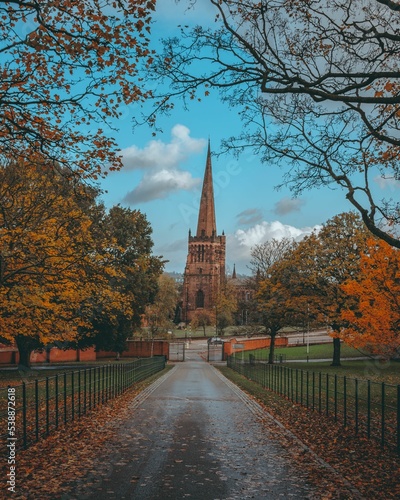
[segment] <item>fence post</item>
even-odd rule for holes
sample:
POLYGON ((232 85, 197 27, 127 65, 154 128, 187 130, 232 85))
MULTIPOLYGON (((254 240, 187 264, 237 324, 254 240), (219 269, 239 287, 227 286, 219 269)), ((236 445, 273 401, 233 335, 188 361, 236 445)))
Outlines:
POLYGON ((87 369, 84 369, 84 404, 83 413, 86 414, 87 398, 87 369))
POLYGON ((315 406, 315 372, 312 372, 312 409, 314 412, 315 406))
POLYGON ((397 453, 400 457, 400 385, 397 385, 397 453))
POLYGON ((291 370, 291 399, 292 403, 294 400, 294 383, 293 379, 294 371, 292 367, 291 370))
POLYGON ((371 422, 371 383, 369 379, 367 382, 367 437, 370 438, 371 422))
POLYGON ((319 376, 318 393, 318 405, 319 413, 321 413, 322 407, 322 372, 319 372, 319 376))
POLYGON ((329 375, 327 372, 326 377, 326 414, 328 417, 329 411, 329 375))
POLYGON ((301 370, 300 373, 300 403, 303 407, 303 370, 301 370))
POLYGON ((56 429, 58 429, 59 413, 59 409, 58 405, 59 401, 59 397, 58 372, 55 376, 55 425, 56 429))
POLYGON ((78 373, 78 413, 79 419, 81 416, 81 370, 79 370, 78 373))
POLYGON ((94 367, 93 376, 93 408, 97 407, 96 406, 96 377, 97 367, 94 367))
POLYGON ((355 433, 358 434, 358 401, 358 380, 356 377, 355 382, 355 433))
POLYGON ((384 446, 385 438, 385 384, 386 383, 382 382, 382 387, 381 406, 381 411, 382 415, 381 420, 381 444, 382 448, 384 446))
POLYGON ((46 377, 46 434, 48 437, 49 433, 49 379, 50 378, 46 377))
POLYGON ((74 378, 74 371, 72 371, 71 374, 71 420, 74 421, 75 413, 75 397, 74 378))
POLYGON ((343 393, 344 397, 343 402, 343 411, 344 413, 343 424, 345 428, 347 425, 347 380, 346 376, 344 376, 343 383, 343 393))
POLYGON ((105 400, 105 367, 104 364, 101 368, 102 374, 102 404, 104 404, 105 400))
POLYGON ((36 441, 40 440, 39 439, 39 396, 38 383, 38 379, 35 379, 35 433, 36 441))
POLYGON ((88 385, 89 383, 88 392, 88 407, 90 411, 91 409, 91 401, 92 383, 92 368, 89 368, 88 373, 89 377, 88 385))
POLYGON ((338 378, 336 373, 334 376, 334 417, 336 422, 337 420, 337 412, 338 394, 338 386, 337 382, 338 378))
POLYGON ((64 393, 64 425, 66 425, 67 421, 67 374, 65 371, 63 375, 64 390, 63 395, 64 393))

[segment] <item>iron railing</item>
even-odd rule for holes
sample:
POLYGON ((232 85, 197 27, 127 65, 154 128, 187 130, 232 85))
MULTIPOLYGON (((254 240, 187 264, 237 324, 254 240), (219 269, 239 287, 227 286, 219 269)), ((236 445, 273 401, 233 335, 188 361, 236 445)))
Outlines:
POLYGON ((120 395, 138 382, 164 369, 165 365, 165 356, 156 357, 139 359, 132 362, 108 364, 74 371, 66 371, 62 373, 18 385, 0 388, 0 423, 2 431, 0 436, 1 442, 17 440, 18 447, 25 449, 38 440, 46 437, 59 428, 85 415, 93 409, 120 395))
POLYGON ((333 418, 336 422, 340 422, 344 427, 352 428, 358 436, 378 440, 382 446, 386 446, 393 449, 400 455, 400 385, 392 385, 386 383, 329 374, 325 373, 291 368, 285 365, 275 365, 253 360, 245 361, 231 356, 227 359, 229 367, 265 388, 309 409, 333 418))

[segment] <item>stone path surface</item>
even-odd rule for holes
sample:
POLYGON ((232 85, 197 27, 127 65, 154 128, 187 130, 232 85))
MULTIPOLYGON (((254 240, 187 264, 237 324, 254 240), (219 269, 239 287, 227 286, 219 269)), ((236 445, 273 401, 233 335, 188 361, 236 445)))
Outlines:
POLYGON ((102 456, 97 457, 93 471, 74 484, 70 494, 64 495, 63 499, 140 499, 194 499, 198 500, 219 499, 323 499, 325 494, 307 480, 307 471, 301 469, 290 454, 274 438, 273 431, 263 424, 258 414, 257 404, 219 373, 216 369, 193 354, 183 363, 177 364, 173 369, 149 387, 131 402, 131 418, 123 422, 115 439, 108 443, 102 456))

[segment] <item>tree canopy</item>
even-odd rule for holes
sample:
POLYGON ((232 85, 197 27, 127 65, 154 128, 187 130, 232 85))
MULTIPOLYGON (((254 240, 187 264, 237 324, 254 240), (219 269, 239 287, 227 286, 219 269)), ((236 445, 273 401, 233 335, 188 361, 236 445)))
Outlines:
POLYGON ((322 325, 328 325, 332 331, 334 349, 332 365, 340 365, 340 334, 345 323, 341 315, 348 299, 341 287, 346 282, 357 277, 361 253, 366 249, 367 230, 357 214, 351 212, 338 215, 327 221, 318 232, 314 233, 295 245, 288 245, 278 258, 269 266, 267 275, 259 282, 257 297, 258 307, 262 315, 262 323, 271 333, 271 339, 283 326, 298 326, 312 321, 322 325))
POLYGON ((155 6, 155 0, 84 1, 62 2, 34 0, 30 2, 0 2, 0 74, 0 162, 10 157, 25 160, 27 152, 33 152, 49 165, 67 167, 83 176, 95 176, 107 169, 119 168, 120 164, 115 141, 110 135, 111 118, 120 118, 123 111, 122 106, 148 97, 143 78, 138 72, 138 63, 145 66, 151 62, 151 53, 148 46, 151 16, 155 6))
POLYGON ((399 203, 377 187, 377 180, 386 187, 399 180, 399 152, 400 74, 399 67, 400 45, 398 5, 390 0, 318 0, 311 2, 307 0, 209 0, 217 12, 215 26, 183 27, 179 37, 164 40, 164 53, 154 62, 154 76, 170 83, 168 89, 156 98, 156 109, 167 112, 174 107, 177 98, 182 98, 186 104, 192 99, 204 99, 214 88, 220 92, 223 100, 239 111, 245 125, 239 137, 225 138, 225 148, 239 152, 250 146, 263 162, 284 164, 286 168, 285 182, 290 184, 296 196, 304 190, 327 185, 341 188, 370 231, 393 246, 400 247, 398 230, 400 221, 399 203))
POLYGON ((107 214, 102 205, 97 203, 98 192, 80 180, 68 179, 61 173, 45 165, 41 166, 38 160, 31 163, 11 162, 0 168, 0 334, 3 341, 16 342, 20 351, 21 364, 28 365, 31 350, 55 343, 81 342, 85 345, 96 343, 95 335, 104 334, 108 339, 125 337, 140 320, 140 315, 156 293, 158 277, 163 265, 161 259, 152 255, 151 228, 141 212, 115 207, 107 214), (128 232, 124 237, 123 221, 128 232))
POLYGON ((152 304, 148 305, 146 309, 146 318, 151 336, 153 339, 157 336, 165 337, 168 330, 172 328, 175 312, 179 298, 176 284, 174 279, 166 273, 160 275, 158 282, 158 289, 152 304))
POLYGON ((366 251, 361 255, 360 272, 352 279, 347 281, 342 287, 348 298, 346 306, 342 312, 342 317, 347 326, 341 331, 341 338, 351 345, 357 348, 366 348, 371 352, 387 358, 398 355, 400 347, 400 337, 399 333, 400 321, 400 255, 398 250, 391 247, 385 243, 370 238, 366 251))

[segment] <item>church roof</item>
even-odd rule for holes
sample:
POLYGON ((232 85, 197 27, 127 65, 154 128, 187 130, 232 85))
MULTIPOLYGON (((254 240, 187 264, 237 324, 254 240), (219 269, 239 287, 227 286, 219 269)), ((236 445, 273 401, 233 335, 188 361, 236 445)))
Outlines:
POLYGON ((207 158, 202 190, 196 237, 207 236, 216 236, 217 233, 216 228, 216 223, 215 210, 214 197, 212 173, 210 142, 209 140, 208 147, 207 158))

